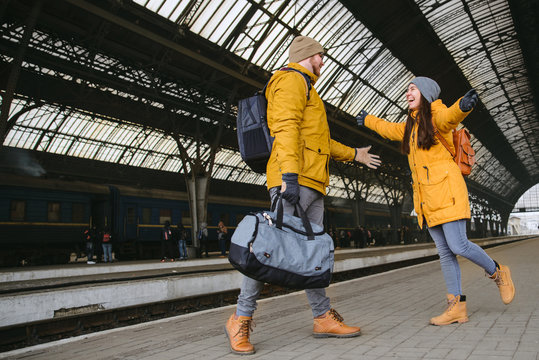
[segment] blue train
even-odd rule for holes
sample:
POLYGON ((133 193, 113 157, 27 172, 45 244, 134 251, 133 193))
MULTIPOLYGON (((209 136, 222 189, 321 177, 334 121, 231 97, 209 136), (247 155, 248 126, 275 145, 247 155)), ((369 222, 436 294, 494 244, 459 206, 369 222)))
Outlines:
MULTIPOLYGON (((120 185, 112 186, 80 181, 72 181, 6 174, 2 174, 0 183, 0 266, 36 265, 68 263, 75 255, 84 256, 84 229, 94 225, 99 229, 110 228, 113 235, 113 250, 117 259, 160 259, 160 235, 163 224, 168 220, 174 226, 181 222, 190 232, 191 222, 187 194, 183 192, 158 189, 144 189, 120 185)), ((268 208, 269 201, 226 196, 209 195, 207 217, 210 251, 218 251, 216 226, 221 219, 226 224, 231 236, 238 222, 248 213, 268 208)), ((353 230, 353 215, 348 201, 338 207, 331 205, 326 207, 326 219, 332 223, 327 226, 340 232, 353 230)), ((366 222, 369 229, 381 228, 379 237, 389 237, 382 232, 388 232, 389 214, 383 207, 372 204, 366 211, 366 222)), ((411 217, 403 216, 403 224, 413 227, 411 217)))
MULTIPOLYGON (((112 230, 116 257, 120 259, 131 259, 160 258, 160 236, 162 225, 167 219, 174 226, 181 222, 190 231, 191 221, 186 193, 153 189, 138 189, 133 187, 100 185, 85 182, 54 180, 3 174, 0 191, 0 266, 14 266, 24 264, 34 265, 64 263, 69 262, 72 255, 84 252, 84 243, 83 232, 87 227, 95 225, 98 230, 108 227, 112 230)), ((269 202, 217 196, 210 196, 207 216, 210 244, 210 250, 217 250, 216 226, 222 219, 232 232, 237 224, 247 213, 268 207, 269 202)))

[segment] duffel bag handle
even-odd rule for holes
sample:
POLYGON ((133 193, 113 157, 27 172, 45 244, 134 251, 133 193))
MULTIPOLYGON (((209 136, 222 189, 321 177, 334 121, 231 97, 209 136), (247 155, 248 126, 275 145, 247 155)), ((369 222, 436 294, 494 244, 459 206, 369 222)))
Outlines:
MULTIPOLYGON (((298 201, 296 205, 297 211, 302 221, 305 230, 307 235, 308 240, 314 240, 315 237, 309 220, 305 212, 301 206, 298 201)), ((276 213, 277 211, 276 227, 282 230, 283 222, 284 208, 283 210, 282 197, 279 193, 277 201, 277 205, 276 213)))

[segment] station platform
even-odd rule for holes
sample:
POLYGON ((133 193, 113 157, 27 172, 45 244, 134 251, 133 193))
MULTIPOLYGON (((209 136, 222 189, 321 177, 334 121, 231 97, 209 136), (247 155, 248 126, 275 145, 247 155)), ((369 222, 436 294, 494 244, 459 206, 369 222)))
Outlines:
MULTIPOLYGON (((489 248, 486 252, 499 262, 511 266, 517 296, 509 306, 501 302, 497 287, 476 265, 465 259, 460 259, 463 283, 467 300, 469 322, 438 327, 427 324, 430 318, 439 314, 445 309, 445 287, 438 260, 378 274, 332 284, 327 291, 332 300, 332 305, 344 318, 346 323, 362 326, 361 337, 345 339, 315 339, 312 335, 312 314, 303 291, 261 300, 254 318, 256 324, 251 339, 257 350, 256 354, 242 358, 271 359, 415 359, 539 359, 539 284, 537 280, 539 247, 539 236, 489 248)), ((230 351, 223 329, 226 319, 235 310, 234 305, 218 308, 95 333, 1 353, 0 359, 134 359, 230 359, 239 357, 230 351)))
MULTIPOLYGON (((0 272, 0 308, 11 310, 0 312, 0 328, 8 326, 114 309, 120 309, 148 304, 228 292, 239 289, 243 276, 230 265, 227 258, 221 258, 215 253, 211 258, 194 259, 186 261, 162 262, 154 260, 107 263, 89 265, 82 263, 41 267, 5 269, 0 272)), ((334 274, 381 266, 432 257, 437 254, 434 244, 432 242, 406 245, 335 250, 334 274)), ((512 236, 481 239, 475 241, 481 246, 486 247, 520 240, 527 237, 516 237, 512 236)))

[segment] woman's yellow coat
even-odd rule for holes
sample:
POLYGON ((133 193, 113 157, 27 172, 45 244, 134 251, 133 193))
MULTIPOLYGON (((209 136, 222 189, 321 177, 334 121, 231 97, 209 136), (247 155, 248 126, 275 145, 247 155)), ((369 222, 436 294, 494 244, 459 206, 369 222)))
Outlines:
MULTIPOLYGON (((417 133, 418 127, 415 123, 410 138, 410 151, 408 159, 412 177, 414 207, 417 214, 419 226, 423 227, 424 218, 430 227, 461 219, 470 218, 470 209, 466 184, 459 168, 453 160, 451 155, 441 142, 439 141, 428 150, 418 148, 417 139, 417 133)), ((447 142, 453 148, 452 130, 470 113, 461 111, 458 104, 460 99, 448 109, 439 99, 431 103, 433 122, 447 142)), ((391 140, 402 141, 404 135, 405 123, 393 123, 368 115, 365 120, 365 125, 383 137, 391 140)), ((415 112, 411 115, 415 118, 415 112)))

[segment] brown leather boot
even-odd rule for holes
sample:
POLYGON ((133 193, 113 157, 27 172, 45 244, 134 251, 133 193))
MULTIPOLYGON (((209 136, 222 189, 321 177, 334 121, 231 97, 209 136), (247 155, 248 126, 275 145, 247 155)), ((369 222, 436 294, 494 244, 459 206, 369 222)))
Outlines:
POLYGON ((243 355, 254 354, 255 352, 254 346, 250 343, 249 339, 250 331, 252 331, 252 317, 243 316, 239 316, 235 320, 235 314, 232 314, 228 320, 225 326, 225 334, 229 340, 229 344, 231 349, 234 353, 243 355))
POLYGON ((323 315, 323 317, 314 319, 313 334, 314 338, 323 338, 330 337, 345 338, 359 336, 360 334, 360 328, 356 327, 348 326, 343 323, 343 318, 338 314, 336 310, 331 309, 323 315))
POLYGON ((496 262, 496 271, 493 275, 488 277, 494 280, 499 289, 500 295, 504 304, 508 304, 511 303, 515 295, 515 290, 513 282, 511 276, 510 270, 508 266, 501 265, 496 262))
POLYGON ((452 294, 447 294, 448 308, 440 316, 434 317, 430 319, 430 324, 436 325, 438 326, 451 324, 455 322, 464 323, 468 321, 466 306, 466 299, 465 295, 459 295, 455 296, 452 294))

